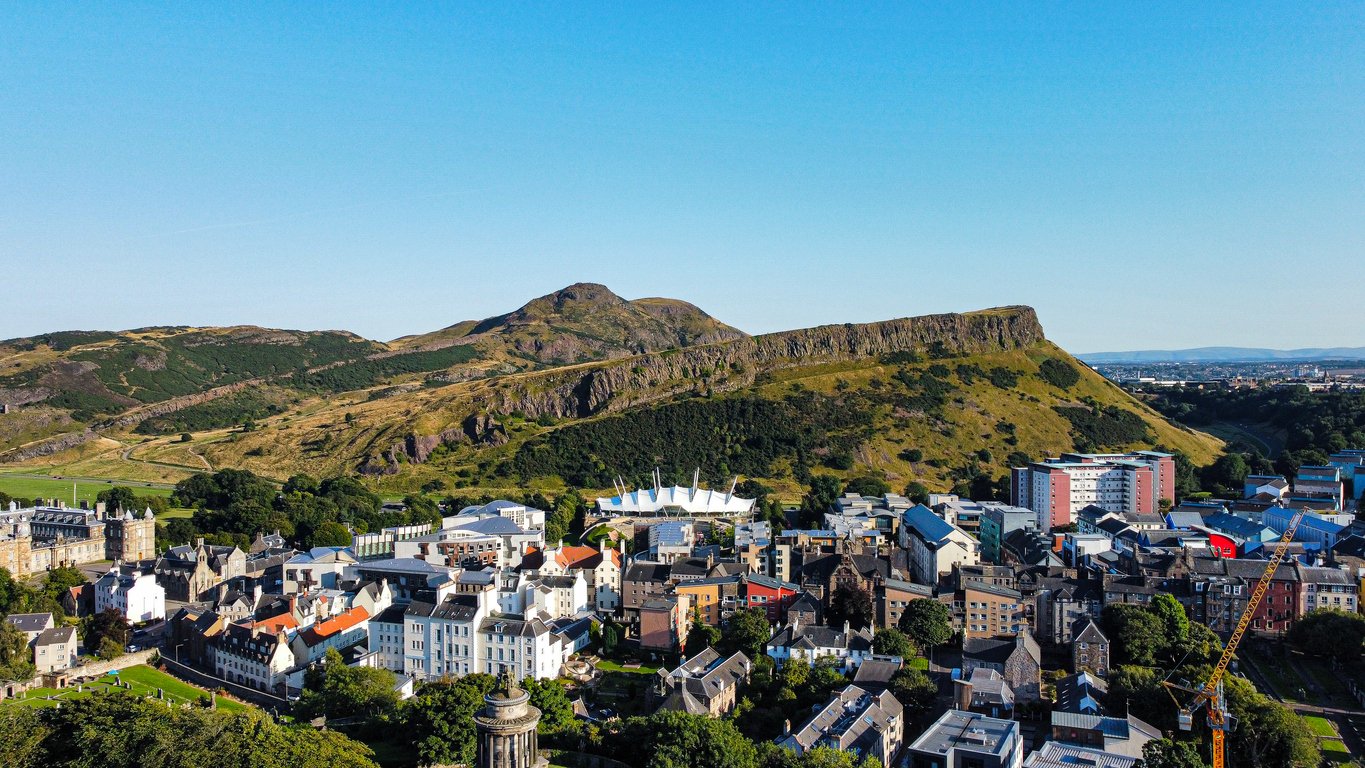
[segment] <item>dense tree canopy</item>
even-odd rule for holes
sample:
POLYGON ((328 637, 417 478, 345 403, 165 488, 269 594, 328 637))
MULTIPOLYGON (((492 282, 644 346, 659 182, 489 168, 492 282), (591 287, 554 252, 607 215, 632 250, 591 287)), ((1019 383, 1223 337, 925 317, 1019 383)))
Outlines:
POLYGON ((1312 610, 1292 625, 1288 634, 1288 641, 1306 653, 1335 659, 1341 662, 1353 661, 1359 657, 1365 637, 1365 617, 1358 613, 1329 609, 1312 610))
POLYGON ((771 635, 771 628, 764 610, 757 608, 747 608, 736 611, 731 617, 716 645, 719 650, 727 654, 741 651, 752 660, 764 654, 766 644, 771 635))
POLYGON ((845 583, 836 587, 831 596, 827 618, 827 623, 831 626, 840 627, 846 622, 855 630, 863 629, 872 623, 874 608, 872 595, 868 590, 854 583, 845 583))
POLYGON ((342 718, 360 716, 371 718, 392 713, 397 707, 399 701, 394 673, 384 668, 346 665, 342 656, 335 648, 329 648, 321 663, 313 666, 305 674, 305 687, 295 707, 300 717, 310 719, 315 717, 342 718))
POLYGON ((898 624, 898 629, 923 649, 931 648, 947 643, 952 636, 951 616, 948 609, 944 604, 932 599, 918 599, 910 601, 904 610, 898 624))
POLYGON ((0 739, 6 768, 205 768, 375 768, 370 749, 335 731, 320 731, 306 726, 288 727, 275 723, 267 714, 253 708, 240 713, 194 708, 167 707, 163 702, 117 693, 102 693, 66 702, 59 708, 0 707, 0 739))

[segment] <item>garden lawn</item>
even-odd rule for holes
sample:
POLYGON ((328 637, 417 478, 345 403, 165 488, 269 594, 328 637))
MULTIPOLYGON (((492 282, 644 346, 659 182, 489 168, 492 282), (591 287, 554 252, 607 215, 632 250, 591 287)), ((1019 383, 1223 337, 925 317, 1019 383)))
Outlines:
POLYGON ((660 667, 647 665, 643 664, 637 667, 627 667, 615 662, 603 659, 596 664, 597 668, 603 672, 619 672, 633 674, 654 675, 660 667))
MULTIPOLYGON (((59 700, 72 700, 87 697, 96 691, 118 691, 142 697, 155 697, 158 689, 162 691, 166 699, 179 704, 193 704, 209 692, 146 665, 138 665, 119 671, 118 675, 110 674, 83 685, 85 690, 41 688, 30 690, 13 701, 31 706, 42 707, 56 706, 59 700), (120 688, 114 684, 119 681, 130 684, 131 688, 120 688)), ((246 710, 247 705, 215 694, 218 707, 225 711, 233 712, 246 710)))
POLYGON ((1332 739, 1338 738, 1338 734, 1330 721, 1320 716, 1314 715, 1302 715, 1303 720, 1307 723, 1311 732, 1316 736, 1332 739))

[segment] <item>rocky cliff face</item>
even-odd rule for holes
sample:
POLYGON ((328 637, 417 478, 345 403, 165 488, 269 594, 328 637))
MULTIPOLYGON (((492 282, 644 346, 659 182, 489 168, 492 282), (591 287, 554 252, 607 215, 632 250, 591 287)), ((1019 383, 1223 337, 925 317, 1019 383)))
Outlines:
POLYGON ((956 354, 981 354, 1029 346, 1046 338, 1033 308, 1009 307, 974 313, 923 316, 868 324, 833 325, 738 339, 720 343, 654 353, 526 375, 491 386, 474 395, 460 427, 432 436, 408 436, 380 455, 366 460, 360 469, 370 473, 396 472, 401 454, 420 463, 440 441, 497 443, 498 431, 484 426, 489 413, 524 412, 528 417, 581 418, 655 403, 693 392, 726 392, 752 386, 760 375, 793 367, 876 359, 899 352, 930 352, 938 349, 956 354))

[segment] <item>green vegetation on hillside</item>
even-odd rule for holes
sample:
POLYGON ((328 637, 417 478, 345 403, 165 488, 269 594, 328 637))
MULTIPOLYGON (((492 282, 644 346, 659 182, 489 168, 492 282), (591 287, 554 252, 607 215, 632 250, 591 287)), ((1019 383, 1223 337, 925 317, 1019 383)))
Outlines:
POLYGON ((298 377, 297 384, 302 387, 328 392, 345 392, 369 387, 397 375, 440 371, 455 365, 470 362, 478 358, 478 349, 469 345, 458 345, 431 351, 415 352, 347 363, 298 377))
POLYGON ((258 388, 253 388, 187 407, 169 414, 149 418, 140 422, 134 430, 136 434, 153 435, 203 431, 230 427, 284 412, 288 399, 284 391, 258 388))

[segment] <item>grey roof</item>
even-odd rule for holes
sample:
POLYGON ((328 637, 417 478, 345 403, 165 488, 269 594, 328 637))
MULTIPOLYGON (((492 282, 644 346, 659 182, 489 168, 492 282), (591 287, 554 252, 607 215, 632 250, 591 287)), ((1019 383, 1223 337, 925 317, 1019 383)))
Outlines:
POLYGON ((670 564, 648 561, 636 561, 629 566, 623 576, 623 581, 667 583, 670 573, 670 564))
POLYGON ((1038 750, 1030 754, 1023 764, 1023 768, 1077 768, 1081 766, 1088 768, 1132 768, 1139 758, 1113 754, 1102 750, 1081 746, 1048 741, 1038 750))
POLYGON ((673 670, 660 669, 657 673, 670 692, 660 706, 660 710, 672 710, 689 712, 695 714, 710 714, 710 701, 748 679, 751 663, 745 654, 737 652, 726 658, 713 648, 708 648, 693 658, 685 661, 673 670))
POLYGON ((868 659, 863 661, 855 674, 854 683, 870 691, 879 690, 887 686, 892 676, 902 667, 898 662, 876 659, 868 659))
POLYGON ((460 530, 473 531, 481 534, 498 536, 524 533, 524 531, 511 520, 503 517, 487 517, 481 519, 469 521, 459 521, 449 528, 442 530, 460 530))
POLYGON ((796 627, 789 625, 780 630, 766 645, 777 647, 797 648, 811 650, 822 648, 827 648, 868 651, 871 647, 872 635, 871 629, 855 630, 845 634, 841 629, 823 626, 800 625, 796 627))
POLYGON ((445 598, 438 606, 429 602, 415 601, 409 604, 404 615, 427 617, 458 621, 471 621, 478 612, 477 598, 472 595, 453 595, 445 598))
POLYGON ((5 617, 5 621, 20 630, 27 633, 34 632, 40 632, 50 627, 54 621, 53 613, 28 613, 26 614, 11 614, 5 617))
POLYGON ((70 644, 76 642, 76 628, 71 626, 63 626, 43 630, 41 634, 35 639, 34 643, 35 647, 56 644, 70 644))
POLYGON ((481 624, 479 631, 487 633, 525 637, 533 637, 545 634, 550 630, 541 619, 527 620, 517 617, 496 614, 484 619, 481 624))
POLYGON ((1057 703, 1055 707, 1057 711, 1079 714, 1099 714, 1103 707, 1104 699, 1108 691, 1107 683, 1089 672, 1082 671, 1059 679, 1055 685, 1057 703), (1097 710, 1091 713, 1086 710, 1097 710))
POLYGON ((946 712, 914 741, 909 749, 922 754, 945 755, 951 750, 1000 756, 1018 746, 1020 729, 1019 723, 1013 720, 988 717, 970 712, 954 709, 946 712))
POLYGON ((903 707, 889 691, 874 694, 855 685, 849 685, 835 696, 802 727, 785 739, 782 743, 803 751, 821 746, 867 754, 880 742, 882 733, 903 715, 903 707))

